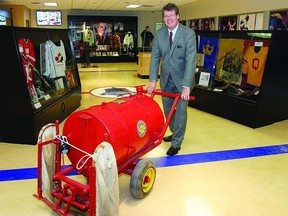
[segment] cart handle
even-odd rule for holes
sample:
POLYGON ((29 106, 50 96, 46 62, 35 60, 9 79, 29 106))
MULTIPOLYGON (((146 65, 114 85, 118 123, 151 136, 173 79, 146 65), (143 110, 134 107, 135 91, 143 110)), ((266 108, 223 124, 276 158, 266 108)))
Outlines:
MULTIPOLYGON (((165 92, 154 90, 151 95, 152 99, 154 96, 155 95, 159 95, 167 97, 178 98, 180 99, 181 98, 181 94, 178 94, 165 92)), ((140 86, 136 86, 137 95, 138 94, 140 95, 144 93, 145 94, 149 92, 142 87, 145 85, 138 85, 140 86)), ((195 97, 193 96, 189 96, 189 100, 193 101, 194 99, 195 101, 195 97)))

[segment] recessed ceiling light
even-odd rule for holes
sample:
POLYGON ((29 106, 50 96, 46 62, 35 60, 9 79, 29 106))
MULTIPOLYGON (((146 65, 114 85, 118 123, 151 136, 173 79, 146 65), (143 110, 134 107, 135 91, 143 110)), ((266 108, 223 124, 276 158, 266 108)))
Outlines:
POLYGON ((53 7, 58 6, 58 4, 54 2, 44 2, 42 3, 46 6, 55 6, 53 7))
POLYGON ((40 2, 27 2, 30 4, 39 5, 43 3, 40 2))
POLYGON ((142 5, 135 5, 131 4, 131 5, 126 6, 126 8, 137 8, 141 6, 142 5))

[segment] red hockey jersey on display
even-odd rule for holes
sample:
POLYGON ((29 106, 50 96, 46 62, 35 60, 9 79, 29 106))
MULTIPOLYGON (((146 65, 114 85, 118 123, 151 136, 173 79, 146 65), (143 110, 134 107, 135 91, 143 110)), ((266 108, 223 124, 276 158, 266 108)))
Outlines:
POLYGON ((35 55, 33 47, 33 45, 30 39, 25 38, 21 38, 19 39, 18 40, 19 52, 20 52, 22 64, 26 80, 27 86, 30 86, 34 84, 33 73, 33 68, 35 64, 35 55))

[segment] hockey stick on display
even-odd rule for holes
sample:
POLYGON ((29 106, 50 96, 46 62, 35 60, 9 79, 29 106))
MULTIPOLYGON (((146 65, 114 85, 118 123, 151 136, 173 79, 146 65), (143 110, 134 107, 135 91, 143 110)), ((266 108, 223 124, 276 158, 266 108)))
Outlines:
POLYGON ((34 65, 29 62, 28 64, 32 66, 33 70, 37 73, 42 81, 55 93, 57 92, 51 87, 51 86, 45 79, 42 75, 34 66, 34 65))
MULTIPOLYGON (((55 93, 57 93, 55 91, 45 79, 46 78, 43 78, 42 74, 38 71, 32 63, 28 61, 28 66, 30 66, 31 65, 33 69, 39 76, 44 83, 55 93)), ((27 58, 22 52, 21 55, 26 61, 27 59, 27 58)))

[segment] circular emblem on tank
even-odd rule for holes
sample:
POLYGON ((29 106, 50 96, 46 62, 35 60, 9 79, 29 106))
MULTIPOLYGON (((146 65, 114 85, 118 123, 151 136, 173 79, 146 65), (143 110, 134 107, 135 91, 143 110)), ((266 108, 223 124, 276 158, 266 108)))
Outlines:
POLYGON ((137 123, 137 130, 139 137, 144 137, 147 131, 147 127, 145 122, 143 120, 139 120, 137 123))

